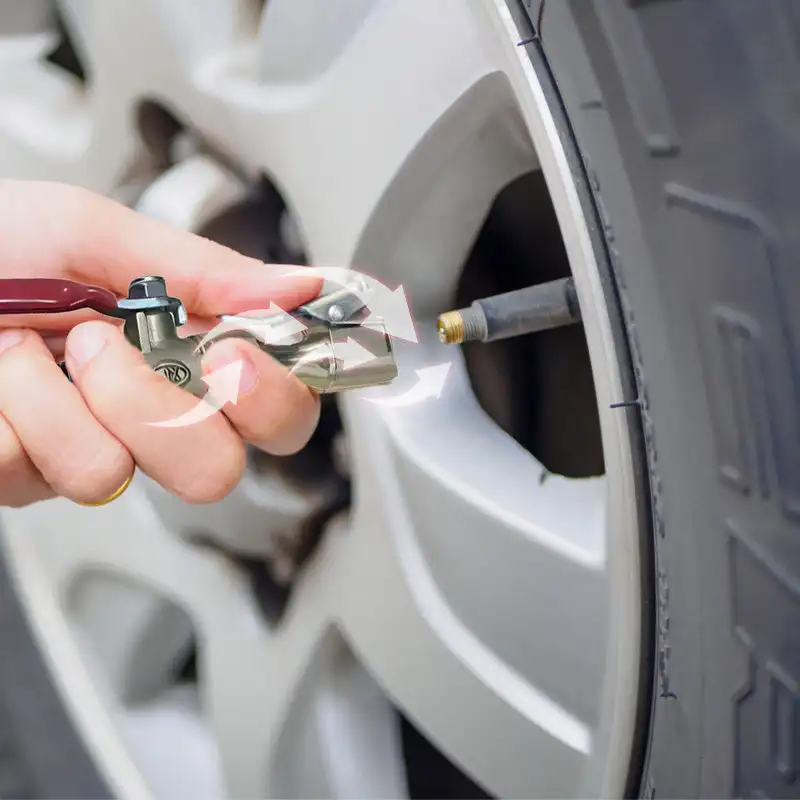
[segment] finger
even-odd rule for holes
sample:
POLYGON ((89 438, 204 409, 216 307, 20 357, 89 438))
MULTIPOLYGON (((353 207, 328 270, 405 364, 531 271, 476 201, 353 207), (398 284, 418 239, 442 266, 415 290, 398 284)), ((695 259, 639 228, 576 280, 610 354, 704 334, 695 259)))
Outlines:
POLYGON ((51 332, 39 331, 45 344, 50 352, 57 361, 63 360, 66 342, 66 335, 59 332, 51 332))
MULTIPOLYGON (((46 336, 63 336, 76 325, 86 321, 97 320, 110 320, 110 318, 94 310, 83 309, 77 311, 58 313, 4 314, 0 314, 0 328, 30 328, 41 332, 46 336)), ((3 269, 4 275, 7 270, 3 269)), ((121 321, 116 324, 122 325, 121 321)))
POLYGON ((54 497, 55 493, 35 467, 26 453, 20 441, 7 421, 0 415, 0 507, 20 508, 29 504, 54 497))
POLYGON ((158 427, 152 424, 177 420, 195 408, 201 401, 171 383, 148 366, 140 352, 130 345, 118 329, 103 322, 88 322, 76 327, 67 337, 66 360, 71 374, 95 417, 118 439, 125 444, 142 470, 167 489, 188 502, 209 503, 222 499, 235 487, 244 471, 245 457, 243 444, 222 413, 217 413, 195 424, 176 427, 158 427))
POLYGON ((35 332, 22 330, 0 332, 0 408, 4 417, 21 443, 32 463, 51 487, 59 494, 79 502, 99 502, 115 491, 133 472, 133 462, 129 453, 92 415, 77 389, 67 381, 42 339, 35 332))
POLYGON ((307 443, 319 420, 320 404, 318 396, 296 378, 282 365, 250 343, 231 339, 215 343, 203 360, 204 373, 214 372, 236 362, 242 364, 238 398, 235 404, 227 404, 222 410, 239 433, 245 440, 274 455, 289 455, 298 451, 307 443))
POLYGON ((317 295, 322 285, 321 278, 309 274, 304 277, 298 267, 278 268, 241 255, 226 247, 144 216, 114 201, 76 187, 49 183, 0 181, 0 233, 4 246, 4 265, 10 275, 67 276, 87 283, 98 284, 124 295, 131 280, 142 275, 153 274, 165 277, 171 295, 180 297, 190 312, 211 318, 223 313, 235 313, 254 308, 268 308, 272 301, 282 308, 293 308, 317 295))

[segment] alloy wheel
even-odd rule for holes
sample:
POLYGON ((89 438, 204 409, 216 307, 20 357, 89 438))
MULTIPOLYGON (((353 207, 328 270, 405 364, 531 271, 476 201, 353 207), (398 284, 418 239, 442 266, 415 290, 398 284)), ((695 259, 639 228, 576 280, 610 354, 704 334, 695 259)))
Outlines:
MULTIPOLYGON (((103 509, 86 509, 58 500, 2 515, 4 540, 27 611, 71 715, 113 791, 120 796, 402 797, 411 793, 396 708, 438 750, 488 793, 500 796, 613 796, 623 792, 633 745, 641 653, 640 538, 633 455, 624 414, 609 407, 623 398, 624 370, 589 228, 550 102, 520 41, 525 36, 504 0, 329 0, 323 9, 312 0, 167 0, 63 2, 59 6, 84 78, 46 58, 60 44, 50 3, 25 0, 27 16, 0 43, 0 175, 68 181, 123 198, 147 212, 195 231, 248 197, 248 185, 265 175, 279 192, 311 264, 348 264, 407 291, 421 341, 397 347, 402 377, 396 386, 340 399, 352 495, 349 509, 330 518, 318 545, 294 577, 291 594, 279 620, 265 618, 247 573, 220 548, 198 543, 198 536, 258 559, 277 534, 299 524, 321 501, 313 489, 292 487, 275 473, 252 470, 230 497, 209 509, 184 506, 140 476, 125 497, 103 509), (542 481, 543 464, 493 421, 476 399, 466 360, 437 341, 433 321, 453 300, 465 260, 498 193, 524 175, 543 174, 580 299, 602 437, 605 475, 575 478, 555 474, 542 481), (142 108, 165 108, 208 145, 161 158, 141 133, 142 108), (380 402, 412 388, 421 369, 450 365, 439 397, 408 405, 380 402)), ((0 30, 11 30, 11 12, 2 10, 0 30)))

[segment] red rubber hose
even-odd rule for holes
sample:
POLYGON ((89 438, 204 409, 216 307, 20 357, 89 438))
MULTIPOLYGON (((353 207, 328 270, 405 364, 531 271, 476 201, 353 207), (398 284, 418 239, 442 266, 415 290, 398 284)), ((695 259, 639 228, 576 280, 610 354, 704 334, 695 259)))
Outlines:
POLYGON ((120 316, 115 295, 108 290, 71 281, 51 278, 21 278, 17 279, 0 279, 0 314, 62 313, 84 309, 91 309, 110 316, 120 316))

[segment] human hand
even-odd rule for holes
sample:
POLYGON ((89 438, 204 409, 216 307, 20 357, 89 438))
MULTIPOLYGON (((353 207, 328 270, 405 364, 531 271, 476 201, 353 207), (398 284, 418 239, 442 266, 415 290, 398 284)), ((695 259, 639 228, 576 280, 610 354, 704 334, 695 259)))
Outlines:
MULTIPOLYGON (((180 416, 199 401, 149 368, 138 350, 127 342, 120 327, 89 311, 58 315, 0 316, 0 506, 18 507, 59 494, 80 503, 98 503, 113 494, 139 468, 171 492, 189 502, 204 503, 221 499, 237 484, 245 467, 245 441, 276 455, 289 455, 303 447, 317 425, 320 399, 271 357, 245 341, 226 340, 213 345, 202 362, 206 374, 238 360, 242 361, 239 401, 201 422, 185 428, 161 428, 146 424, 180 416), (74 384, 66 379, 56 361, 63 353, 74 384)), ((268 308, 270 302, 289 310, 316 296, 322 284, 318 278, 264 264, 195 235, 170 228, 100 196, 81 189, 50 183, 0 181, 0 277, 58 277, 101 286, 124 296, 131 279, 148 273, 165 277, 171 295, 181 298, 190 315, 190 325, 199 329, 212 327, 218 314, 268 308)))

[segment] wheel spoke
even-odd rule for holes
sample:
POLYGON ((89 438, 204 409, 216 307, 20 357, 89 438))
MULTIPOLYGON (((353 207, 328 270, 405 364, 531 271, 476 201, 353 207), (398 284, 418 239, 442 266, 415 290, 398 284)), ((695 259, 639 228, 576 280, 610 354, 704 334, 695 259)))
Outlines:
POLYGON ((327 540, 301 576, 279 626, 271 630, 260 624, 249 628, 231 626, 230 611, 210 612, 203 619, 199 652, 201 696, 217 742, 229 797, 401 797, 404 790, 396 717, 387 699, 353 658, 330 615, 337 576, 341 573, 337 547, 327 540))
POLYGON ((4 525, 19 546, 28 546, 35 552, 53 585, 56 599, 61 603, 79 575, 93 569, 128 577, 150 587, 183 607, 204 608, 208 602, 203 598, 202 583, 211 579, 218 580, 222 560, 213 554, 191 548, 167 530, 151 509, 144 492, 145 480, 137 479, 126 495, 107 507, 87 510, 65 500, 49 501, 18 511, 4 513, 4 525), (58 519, 63 535, 54 534, 52 527, 54 518, 58 519))
POLYGON ((311 642, 302 641, 290 656, 272 640, 261 636, 232 636, 221 619, 206 630, 200 648, 200 682, 202 701, 208 715, 220 755, 227 795, 231 797, 266 797, 268 792, 270 760, 269 756, 275 729, 290 700, 296 675, 305 669, 319 631, 305 631, 311 642))
POLYGON ((361 28, 368 15, 379 5, 382 0, 330 0, 323 4, 310 0, 269 0, 262 21, 259 39, 257 76, 262 84, 286 84, 301 83, 319 76, 331 65, 361 28))
POLYGON ((91 119, 84 90, 74 77, 54 66, 43 63, 42 59, 56 39, 33 35, 27 38, 27 47, 18 41, 15 49, 19 56, 10 63, 3 63, 0 73, 0 175, 6 178, 71 180, 76 178, 76 166, 85 152, 91 137, 91 119))
MULTIPOLYGON (((603 480, 571 481, 552 475, 540 486, 541 466, 486 419, 469 391, 461 362, 454 363, 440 401, 399 408, 376 406, 359 397, 348 400, 348 410, 359 422, 350 426, 359 499, 348 546, 350 571, 341 598, 345 629, 361 657, 403 709, 430 738, 490 790, 504 796, 529 796, 531 789, 555 796, 579 791, 580 766, 592 748, 592 729, 597 725, 605 664, 604 646, 608 623, 604 561, 605 498, 603 480), (468 733, 475 718, 495 733, 492 743, 468 733), (487 474, 486 463, 503 464, 502 476, 487 474), (378 471, 362 467, 367 463, 383 465, 378 471), (365 595, 372 599, 367 607, 357 599, 365 595)), ((421 343, 414 352, 418 367, 441 360, 444 348, 421 343)))
POLYGON ((238 486, 220 502, 205 506, 191 506, 182 502, 155 484, 148 485, 147 492, 164 523, 172 530, 190 540, 213 543, 247 557, 267 558, 274 555, 281 535, 290 535, 312 512, 324 498, 311 490, 303 492, 293 489, 274 475, 261 476, 248 472, 238 486))
POLYGON ((124 85, 152 91, 163 85, 175 89, 174 81, 184 82, 193 69, 204 59, 255 31, 253 3, 248 0, 207 0, 201 6, 191 0, 144 0, 132 6, 124 0, 71 0, 76 12, 71 17, 73 26, 88 44, 89 57, 100 81, 124 79, 124 85), (119 36, 120 31, 125 31, 125 37, 119 36), (153 59, 153 53, 158 53, 158 59, 153 59))
POLYGON ((173 683, 180 659, 186 655, 194 637, 191 621, 180 608, 140 585, 101 573, 90 573, 79 578, 69 602, 69 614, 78 626, 87 648, 102 669, 101 678, 107 678, 117 697, 126 705, 137 705, 154 698, 173 683))
POLYGON ((257 30, 249 0, 210 0, 202 5, 184 0, 143 0, 132 5, 122 0, 64 0, 64 21, 90 74, 87 88, 65 71, 43 61, 40 53, 29 47, 27 57, 10 68, 5 64, 0 77, 0 176, 56 180, 83 185, 108 193, 124 178, 141 151, 134 125, 136 107, 140 99, 155 96, 181 97, 198 63, 257 30))
POLYGON ((332 632, 319 649, 291 708, 274 757, 273 796, 307 798, 398 798, 406 795, 398 719, 386 696, 358 662, 339 635, 332 632))
MULTIPOLYGON (((252 169, 268 169, 286 192, 300 219, 315 262, 350 263, 380 200, 391 205, 392 214, 381 214, 383 226, 406 219, 456 161, 472 168, 461 187, 466 194, 459 206, 462 226, 472 237, 493 196, 509 178, 535 163, 520 128, 507 83, 470 3, 442 0, 433 6, 424 0, 388 0, 377 5, 365 18, 348 18, 358 29, 347 39, 345 49, 318 77, 289 85, 258 80, 258 52, 238 51, 231 59, 214 61, 196 77, 200 91, 191 110, 207 131, 229 151, 245 154, 252 169), (436 76, 436 80, 419 81, 419 75, 436 76), (349 202, 340 202, 345 185, 349 202), (402 177, 395 192, 386 193, 402 177)), ((268 10, 262 36, 297 43, 298 37, 279 28, 293 19, 279 8, 273 21, 268 10)), ((459 196, 448 189, 448 199, 459 196)))
MULTIPOLYGON (((314 642, 323 634, 323 621, 308 617, 326 605, 315 601, 313 591, 307 592, 309 600, 294 611, 295 624, 287 627, 278 643, 269 637, 265 625, 253 605, 244 577, 227 566, 224 559, 207 550, 192 548, 166 529, 145 498, 143 482, 138 480, 125 496, 106 508, 86 510, 66 501, 55 501, 4 515, 5 528, 15 554, 29 564, 32 556, 47 573, 46 585, 54 592, 50 602, 64 603, 80 576, 98 571, 131 579, 154 589, 189 612, 200 637, 200 693, 216 737, 231 796, 263 796, 273 737, 314 650, 314 642), (53 506, 60 505, 63 536, 52 530, 53 506)), ((110 641, 104 642, 105 665, 113 680, 122 681, 132 676, 118 663, 138 635, 164 634, 151 614, 149 627, 146 620, 127 619, 128 640, 120 633, 116 651, 110 641)), ((109 621, 84 598, 77 605, 85 628, 95 628, 109 621)), ((149 650, 160 662, 138 672, 137 681, 153 680, 155 667, 164 665, 164 647, 149 650)), ((163 709, 152 718, 174 719, 176 711, 164 714, 163 709)), ((114 616, 114 606, 105 611, 114 616)), ((146 716, 146 707, 138 716, 146 716)))

